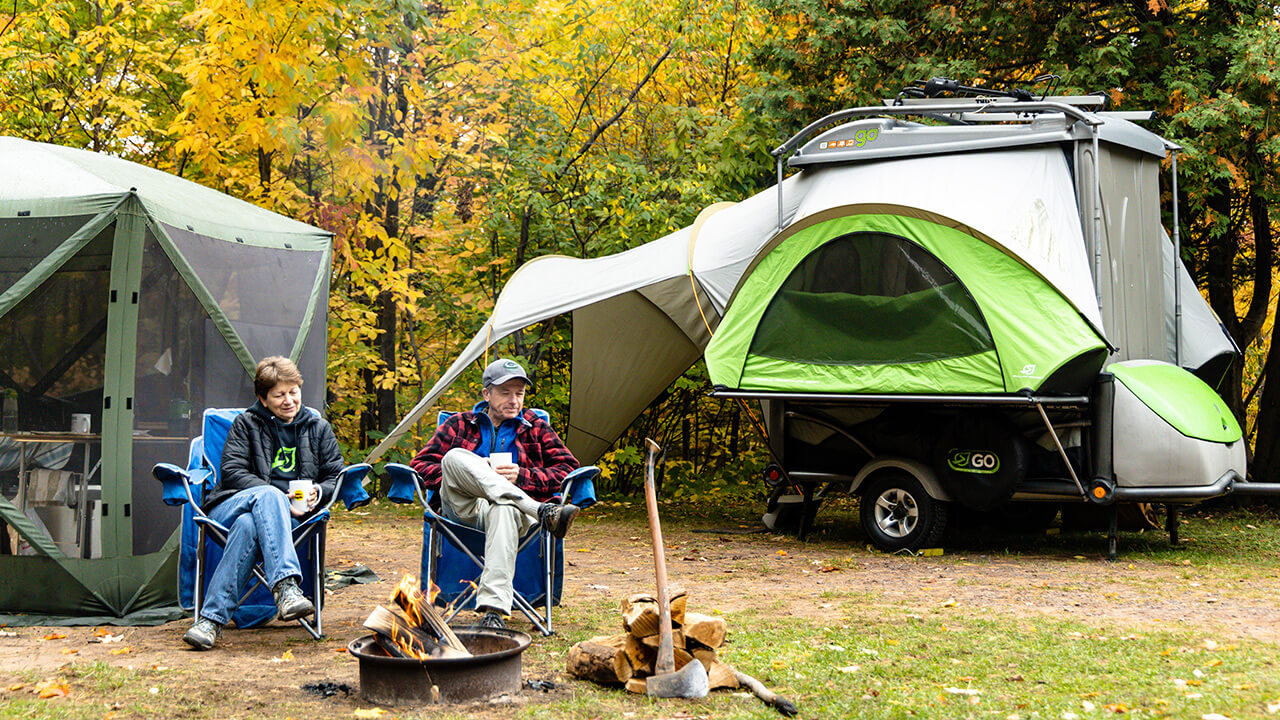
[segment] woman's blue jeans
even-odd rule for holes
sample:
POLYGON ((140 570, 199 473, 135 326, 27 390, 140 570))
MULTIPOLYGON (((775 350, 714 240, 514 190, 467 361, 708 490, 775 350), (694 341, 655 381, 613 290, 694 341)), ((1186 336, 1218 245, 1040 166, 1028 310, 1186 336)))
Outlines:
POLYGON ((216 506, 209 514, 211 518, 230 530, 222 558, 210 578, 200 615, 221 625, 227 624, 250 580, 253 566, 261 559, 271 589, 281 580, 290 577, 301 578, 301 571, 291 532, 298 522, 290 515, 288 495, 268 484, 239 491, 216 506))

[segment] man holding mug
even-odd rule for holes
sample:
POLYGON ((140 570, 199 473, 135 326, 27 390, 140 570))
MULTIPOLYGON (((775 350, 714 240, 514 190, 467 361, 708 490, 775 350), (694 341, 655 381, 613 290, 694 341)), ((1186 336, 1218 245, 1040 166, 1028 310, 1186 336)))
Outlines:
POLYGON ((580 465, 547 422, 524 408, 525 393, 532 383, 522 367, 511 359, 500 359, 486 366, 482 378, 482 400, 469 412, 456 413, 441 424, 427 445, 409 464, 422 476, 426 489, 438 489, 444 516, 485 531, 485 565, 479 578, 476 605, 482 627, 505 628, 503 617, 511 612, 518 539, 537 523, 560 539, 566 534, 579 510, 575 505, 547 502, 558 492, 565 477, 580 465))
POLYGON ((344 464, 334 433, 328 423, 301 405, 302 378, 295 364, 283 356, 265 357, 257 366, 254 383, 257 402, 233 420, 222 455, 220 485, 204 500, 203 510, 214 520, 231 529, 223 556, 209 581, 200 617, 182 639, 200 651, 214 647, 247 585, 254 565, 261 558, 277 606, 279 619, 288 621, 314 614, 315 608, 298 587, 301 569, 292 540, 292 527, 334 493, 344 464))

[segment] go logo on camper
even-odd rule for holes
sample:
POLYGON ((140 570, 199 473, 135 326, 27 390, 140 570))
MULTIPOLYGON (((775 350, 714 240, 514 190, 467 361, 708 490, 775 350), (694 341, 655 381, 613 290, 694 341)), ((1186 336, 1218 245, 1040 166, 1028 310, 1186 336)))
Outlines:
POLYGON ((953 448, 948 453, 948 467, 955 471, 972 473, 993 474, 999 470, 1000 462, 998 455, 992 452, 963 450, 953 448))

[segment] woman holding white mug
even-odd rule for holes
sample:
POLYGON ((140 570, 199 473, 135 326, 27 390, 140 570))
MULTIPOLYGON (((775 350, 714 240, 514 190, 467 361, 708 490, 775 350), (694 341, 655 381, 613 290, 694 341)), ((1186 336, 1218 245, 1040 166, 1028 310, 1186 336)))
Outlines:
POLYGON ((345 465, 330 424, 301 405, 301 387, 303 380, 294 362, 274 355, 259 362, 254 381, 257 402, 234 419, 222 453, 220 485, 205 500, 202 510, 231 531, 222 558, 210 579, 200 616, 182 639, 201 651, 214 647, 251 577, 253 565, 261 559, 282 621, 313 615, 315 608, 298 587, 302 572, 291 537, 292 527, 335 492, 338 476, 345 465))

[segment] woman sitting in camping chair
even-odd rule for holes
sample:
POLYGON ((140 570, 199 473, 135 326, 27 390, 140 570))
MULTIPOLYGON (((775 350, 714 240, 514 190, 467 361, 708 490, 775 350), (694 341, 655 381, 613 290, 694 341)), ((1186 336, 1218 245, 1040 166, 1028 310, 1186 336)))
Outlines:
POLYGON ((222 558, 208 583, 207 596, 196 623, 182 639, 201 651, 213 647, 236 607, 258 561, 262 560, 281 621, 293 620, 315 614, 315 607, 298 586, 302 573, 291 535, 292 527, 334 493, 344 462, 330 424, 302 407, 300 387, 304 381, 295 364, 285 357, 271 356, 258 363, 254 381, 257 402, 237 416, 230 429, 222 455, 220 485, 203 504, 203 511, 230 531, 222 558), (314 482, 306 499, 306 510, 292 509, 289 497, 289 482, 301 480, 314 482))

